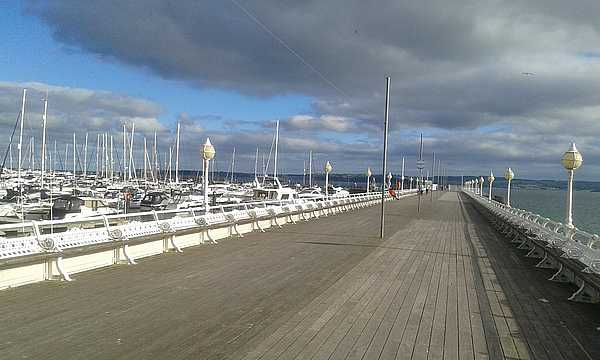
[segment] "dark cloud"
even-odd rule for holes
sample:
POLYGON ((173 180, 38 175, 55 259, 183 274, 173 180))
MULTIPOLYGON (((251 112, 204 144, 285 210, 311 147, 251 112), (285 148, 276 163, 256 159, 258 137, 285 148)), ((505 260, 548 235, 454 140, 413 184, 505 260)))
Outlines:
MULTIPOLYGON (((309 148, 318 149, 343 162, 336 169, 351 170, 353 162, 359 167, 377 164, 383 114, 384 76, 392 76, 391 125, 396 155, 391 162, 398 167, 398 153, 414 153, 415 147, 403 134, 424 130, 433 145, 456 168, 473 169, 506 163, 552 162, 573 139, 592 156, 600 153, 592 140, 600 134, 597 105, 600 101, 600 60, 594 54, 600 38, 599 2, 584 0, 573 3, 556 0, 479 1, 467 0, 450 2, 439 0, 413 1, 386 0, 375 3, 356 0, 304 1, 164 1, 154 0, 113 2, 43 1, 30 0, 27 12, 40 18, 51 28, 54 38, 69 47, 148 70, 165 78, 182 80, 195 87, 223 89, 257 97, 298 93, 314 98, 311 112, 284 120, 281 127, 290 137, 282 143, 291 163, 301 162, 309 148), (319 71, 318 75, 243 12, 245 8, 277 37, 319 71)), ((85 116, 99 128, 133 117, 150 124, 160 110, 144 101, 103 96, 78 103, 73 116, 85 116)), ((253 155, 255 146, 269 146, 273 135, 269 128, 254 127, 243 119, 220 119, 229 132, 214 135, 226 153, 234 143, 253 155)), ((182 115, 182 126, 186 126, 186 147, 198 146, 204 129, 201 115, 182 115)), ((549 174, 541 164, 523 168, 523 175, 563 176, 549 174)), ((590 169, 596 166, 591 156, 590 169)))

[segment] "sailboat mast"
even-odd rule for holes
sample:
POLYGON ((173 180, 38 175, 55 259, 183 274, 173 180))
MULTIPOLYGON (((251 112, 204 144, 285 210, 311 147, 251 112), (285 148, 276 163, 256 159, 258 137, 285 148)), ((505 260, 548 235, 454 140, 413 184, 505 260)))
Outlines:
MULTIPOLYGON (((132 177, 131 170, 131 169, 133 161, 133 151, 134 137, 135 123, 132 123, 132 127, 130 143, 129 152, 129 156, 128 175, 130 181, 132 177)), ((135 174, 135 167, 134 169, 134 176, 135 174)))
POLYGON ((34 171, 35 169, 35 145, 34 138, 32 135, 31 140, 30 158, 31 160, 30 162, 31 166, 31 170, 34 171))
POLYGON ((98 132, 97 136, 97 140, 96 155, 96 179, 98 179, 100 174, 99 168, 99 164, 100 144, 100 135, 98 132))
POLYGON ((84 156, 84 162, 83 167, 84 165, 83 171, 84 179, 87 175, 87 163, 88 145, 88 132, 86 132, 85 137, 84 156))
POLYGON ((144 183, 147 183, 147 140, 145 136, 144 139, 144 176, 143 174, 144 183))
POLYGON ((279 124, 279 120, 277 120, 276 125, 276 129, 275 146, 274 165, 274 177, 277 177, 277 168, 278 152, 279 124))
MULTIPOLYGON (((18 150, 19 150, 18 155, 18 169, 19 189, 20 195, 22 195, 22 187, 23 189, 21 178, 21 171, 22 151, 23 131, 24 125, 25 109, 26 97, 27 89, 23 89, 23 93, 21 113, 21 117, 20 130, 18 150)), ((19 196, 19 201, 22 202, 22 196, 19 196)))
POLYGON ((169 147, 169 168, 168 172, 169 184, 172 180, 172 147, 173 146, 169 147))
POLYGON ((257 146, 255 158, 254 175, 255 180, 257 177, 257 170, 258 160, 259 150, 257 146))
MULTIPOLYGON (((66 143, 65 148, 65 155, 63 165, 63 171, 66 173, 68 169, 67 158, 68 160, 68 149, 69 145, 70 144, 66 143)), ((66 175, 65 176, 66 178, 66 175)))
POLYGON ((235 146, 233 149, 232 161, 231 170, 231 178, 230 183, 233 183, 234 179, 234 174, 235 156, 235 146))
POLYGON ((179 157, 180 137, 180 123, 178 120, 177 127, 176 147, 176 156, 175 173, 176 171, 175 178, 175 182, 179 184, 179 157))
POLYGON ((303 160, 303 186, 307 185, 306 184, 306 160, 303 160))
POLYGON ((127 125, 123 124, 123 168, 123 172, 122 177, 123 175, 123 182, 127 180, 126 172, 127 174, 127 145, 126 147, 127 141, 126 126, 127 125))
POLYGON ((74 131, 73 136, 73 175, 75 179, 76 173, 76 135, 74 131))
POLYGON ((158 182, 160 174, 159 173, 159 163, 157 147, 157 134, 155 130, 154 135, 154 148, 153 152, 154 158, 154 172, 156 181, 158 182))
POLYGON ((309 153, 309 187, 312 187, 312 150, 310 150, 309 153))
POLYGON ((43 125, 42 141, 41 168, 40 182, 40 186, 43 190, 44 184, 45 167, 46 149, 46 137, 47 115, 48 95, 47 91, 44 100, 44 112, 42 117, 43 125))
POLYGON ((114 167, 113 148, 113 135, 110 135, 110 178, 112 183, 114 167))

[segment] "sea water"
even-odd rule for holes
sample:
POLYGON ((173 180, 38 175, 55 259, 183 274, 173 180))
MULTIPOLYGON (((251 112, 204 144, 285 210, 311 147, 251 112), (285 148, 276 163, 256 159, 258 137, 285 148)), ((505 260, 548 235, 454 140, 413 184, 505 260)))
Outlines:
MULTIPOLYGON (((538 189, 512 189, 511 196, 511 206, 533 212, 556 221, 565 222, 565 210, 566 190, 538 189)), ((573 202, 573 222, 576 227, 580 229, 591 233, 600 234, 600 192, 582 191, 574 191, 573 202)), ((494 194, 506 197, 506 189, 495 189, 494 194)))

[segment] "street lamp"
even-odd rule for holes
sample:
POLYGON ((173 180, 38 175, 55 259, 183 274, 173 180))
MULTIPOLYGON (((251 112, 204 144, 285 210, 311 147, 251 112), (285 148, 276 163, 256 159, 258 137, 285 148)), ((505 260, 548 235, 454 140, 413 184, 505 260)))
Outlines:
POLYGON ((480 183, 480 196, 483 196, 483 187, 485 179, 484 179, 482 175, 479 180, 480 180, 479 185, 480 183))
POLYGON ((561 161, 563 167, 567 170, 568 174, 568 188, 566 202, 566 211, 565 222, 567 227, 572 228, 574 227, 572 219, 572 204, 573 186, 573 182, 574 170, 578 169, 582 164, 583 161, 582 156, 577 149, 574 142, 572 143, 570 148, 564 154, 561 161))
POLYGON ((325 181, 325 193, 326 199, 328 196, 328 192, 329 178, 329 174, 332 170, 333 169, 332 166, 329 161, 327 161, 324 167, 324 170, 326 174, 325 181))
POLYGON ((387 176, 388 189, 389 188, 393 187, 391 185, 391 181, 393 176, 391 172, 389 172, 387 176))
POLYGON ((214 147, 211 143, 209 138, 207 136, 206 142, 202 145, 201 149, 201 153, 203 160, 204 169, 203 188, 204 200, 205 212, 208 213, 209 211, 208 182, 209 166, 209 161, 214 158, 216 152, 214 147))
POLYGON ((488 178, 489 185, 489 189, 488 200, 491 201, 492 199, 492 186, 495 179, 493 172, 490 172, 490 176, 488 178))
POLYGON ((370 168, 369 166, 366 173, 367 179, 367 183, 366 192, 369 193, 370 178, 372 175, 372 173, 370 168))
POLYGON ((514 179, 514 174, 513 170, 509 167, 505 172, 504 176, 508 183, 507 188, 507 200, 506 205, 510 207, 511 184, 513 177, 514 179))
POLYGON ((474 186, 475 184, 474 190, 474 194, 476 194, 477 196, 479 189, 479 184, 478 186, 479 181, 480 180, 476 178, 474 181, 474 186))
POLYGON ((413 178, 414 177, 410 177, 409 181, 410 179, 409 190, 412 190, 413 178))

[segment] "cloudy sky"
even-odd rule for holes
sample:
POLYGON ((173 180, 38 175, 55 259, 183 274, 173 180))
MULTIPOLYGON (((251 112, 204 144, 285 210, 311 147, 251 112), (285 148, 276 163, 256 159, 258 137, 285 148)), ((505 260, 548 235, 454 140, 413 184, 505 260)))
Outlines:
POLYGON ((198 147, 208 135, 217 149, 218 166, 225 170, 235 146, 238 171, 252 171, 256 147, 268 156, 275 120, 281 120, 281 171, 300 173, 309 150, 314 150, 315 166, 320 169, 326 160, 332 161, 335 171, 356 173, 381 167, 385 77, 392 77, 390 121, 390 159, 392 172, 399 173, 402 155, 406 156, 407 172, 414 172, 419 133, 424 133, 427 167, 431 166, 431 151, 436 152, 452 175, 498 173, 510 165, 520 178, 559 179, 565 176, 558 160, 572 141, 576 142, 586 161, 576 176, 589 180, 600 179, 600 17, 600 2, 591 0, 425 1, 381 0, 375 3, 356 0, 298 0, 60 1, 32 1, 0 3, 0 44, 0 138, 4 149, 20 108, 22 88, 28 88, 25 136, 40 144, 42 99, 47 90, 49 99, 49 139, 62 149, 75 133, 81 143, 86 133, 95 140, 98 132, 112 132, 120 150, 122 125, 136 125, 136 145, 158 133, 161 158, 173 143, 176 122, 182 123, 182 168, 195 169, 199 164, 198 147))

